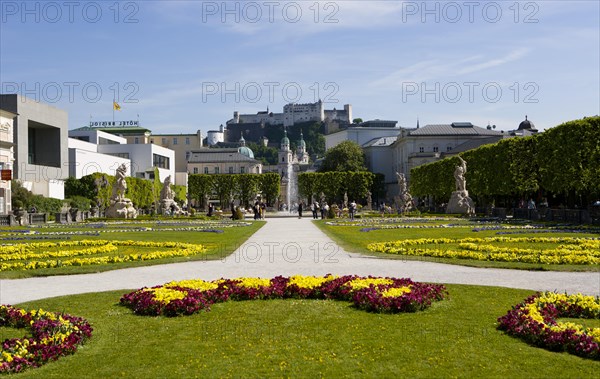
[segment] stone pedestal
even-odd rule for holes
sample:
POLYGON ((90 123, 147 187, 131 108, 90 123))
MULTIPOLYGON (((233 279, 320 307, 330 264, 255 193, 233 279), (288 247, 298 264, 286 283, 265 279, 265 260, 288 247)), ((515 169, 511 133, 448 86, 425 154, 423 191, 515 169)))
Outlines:
POLYGON ((464 190, 465 191, 454 191, 452 194, 446 209, 446 213, 474 215, 475 213, 475 208, 473 200, 469 196, 468 191, 464 190))
POLYGON ((174 200, 170 199, 162 199, 160 205, 160 211, 162 215, 177 215, 182 214, 181 208, 179 206, 174 200))
POLYGON ((114 199, 112 203, 106 210, 104 215, 108 218, 137 218, 137 211, 134 207, 130 199, 125 198, 116 201, 114 199))

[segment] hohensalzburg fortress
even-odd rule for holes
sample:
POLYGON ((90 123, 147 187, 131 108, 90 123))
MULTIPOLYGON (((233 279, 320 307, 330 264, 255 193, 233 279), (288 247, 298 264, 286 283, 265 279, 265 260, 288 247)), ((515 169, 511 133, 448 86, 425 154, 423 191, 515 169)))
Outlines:
POLYGON ((297 123, 315 121, 319 122, 328 121, 337 121, 345 123, 352 123, 352 107, 348 104, 344 105, 343 109, 337 110, 334 108, 331 110, 326 110, 323 103, 320 99, 318 102, 301 104, 292 103, 288 104, 283 107, 283 113, 279 113, 269 112, 268 107, 266 111, 260 111, 255 114, 241 114, 237 111, 234 111, 233 118, 227 121, 226 124, 256 123, 265 124, 291 126, 297 123))

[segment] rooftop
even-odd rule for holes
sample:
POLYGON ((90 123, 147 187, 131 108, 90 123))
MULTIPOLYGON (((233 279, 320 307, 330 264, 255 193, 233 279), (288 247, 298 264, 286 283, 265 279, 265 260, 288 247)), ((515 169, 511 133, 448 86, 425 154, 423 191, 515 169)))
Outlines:
POLYGON ((471 135, 494 136, 503 135, 500 132, 479 127, 467 122, 455 122, 451 124, 431 124, 414 130, 409 133, 410 136, 438 136, 461 135, 471 135))

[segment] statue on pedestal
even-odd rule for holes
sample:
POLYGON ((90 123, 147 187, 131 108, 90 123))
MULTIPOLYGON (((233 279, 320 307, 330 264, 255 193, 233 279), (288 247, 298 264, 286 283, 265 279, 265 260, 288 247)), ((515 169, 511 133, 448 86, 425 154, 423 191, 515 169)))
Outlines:
POLYGON ((137 210, 135 209, 131 200, 125 197, 125 194, 127 187, 126 179, 127 167, 124 163, 116 169, 115 175, 116 179, 112 192, 112 196, 110 200, 110 204, 105 213, 107 218, 137 218, 137 210))
POLYGON ((459 156, 459 164, 455 168, 454 174, 456 190, 452 194, 445 213, 457 213, 471 215, 475 215, 475 206, 473 201, 469 196, 468 192, 466 189, 466 180, 465 176, 467 171, 467 166, 465 161, 459 156))
POLYGON ((398 206, 399 213, 403 214, 409 212, 413 207, 413 201, 412 197, 409 192, 406 180, 404 173, 400 173, 396 172, 397 179, 399 190, 399 194, 396 198, 397 208, 398 206))
POLYGON ((169 175, 164 180, 160 195, 160 204, 161 214, 166 215, 177 215, 182 213, 181 209, 177 203, 174 199, 174 192, 171 188, 171 176, 169 175))

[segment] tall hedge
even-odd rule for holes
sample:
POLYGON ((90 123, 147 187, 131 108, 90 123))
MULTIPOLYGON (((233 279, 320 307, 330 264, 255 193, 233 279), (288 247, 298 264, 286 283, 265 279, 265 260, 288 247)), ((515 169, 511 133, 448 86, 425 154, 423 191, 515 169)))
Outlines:
POLYGON ((257 193, 261 193, 266 199, 267 204, 273 205, 280 193, 280 176, 276 173, 264 173, 262 174, 221 174, 217 175, 205 174, 190 174, 188 178, 189 196, 203 206, 205 197, 215 198, 219 200, 223 206, 228 206, 231 195, 236 199, 240 199, 244 205, 249 204, 253 198, 257 193))
MULTIPOLYGON (((495 144, 487 145, 460 154, 467 163, 467 188, 471 195, 488 197, 509 196, 519 197, 540 191, 563 195, 573 194, 592 200, 600 197, 600 116, 596 116, 567 122, 532 137, 505 139, 495 144)), ((422 197, 432 195, 439 199, 448 199, 454 189, 453 171, 459 160, 453 157, 411 169, 411 194, 422 197)))
POLYGON ((327 201, 331 203, 341 203, 345 193, 350 201, 364 202, 373 184, 375 175, 369 172, 361 171, 351 171, 345 172, 331 171, 322 173, 318 172, 312 172, 302 173, 298 175, 298 186, 300 195, 308 199, 313 198, 319 201, 321 191, 325 196, 327 201))

